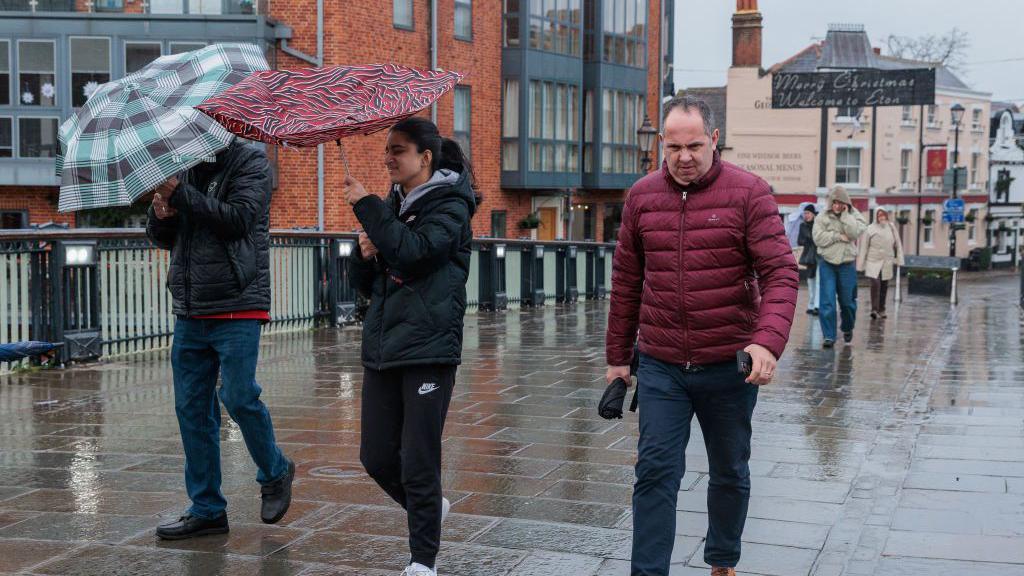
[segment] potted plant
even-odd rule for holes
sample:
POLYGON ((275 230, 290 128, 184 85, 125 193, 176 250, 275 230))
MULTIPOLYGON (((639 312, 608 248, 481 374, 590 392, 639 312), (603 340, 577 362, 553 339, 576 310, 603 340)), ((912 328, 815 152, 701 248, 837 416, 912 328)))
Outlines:
POLYGON ((541 222, 539 217, 536 212, 531 212, 518 222, 518 227, 522 229, 536 229, 540 227, 541 222))
POLYGON ((973 212, 969 212, 969 213, 965 215, 965 221, 969 223, 974 223, 976 220, 976 214, 973 212))
POLYGON ((934 220, 932 216, 928 215, 926 215, 921 219, 921 223, 926 226, 931 226, 934 222, 934 220))
POLYGON ((992 222, 994 219, 994 217, 992 213, 987 213, 984 218, 985 222, 992 222))
POLYGON ((945 269, 932 269, 914 268, 907 271, 908 290, 908 294, 920 294, 931 295, 950 296, 952 289, 952 271, 945 269))
POLYGON ((897 216, 896 221, 899 225, 903 226, 907 225, 910 221, 910 218, 907 216, 897 216))

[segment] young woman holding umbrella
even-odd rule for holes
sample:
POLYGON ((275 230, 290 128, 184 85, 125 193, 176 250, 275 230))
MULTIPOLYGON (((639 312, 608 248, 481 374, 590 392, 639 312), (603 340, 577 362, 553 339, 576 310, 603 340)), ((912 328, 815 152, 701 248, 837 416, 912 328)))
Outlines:
POLYGON ((411 559, 403 574, 407 576, 436 576, 435 561, 440 541, 441 523, 451 505, 441 493, 441 436, 461 355, 472 232, 470 223, 476 207, 471 166, 457 143, 440 135, 434 123, 414 116, 395 125, 389 131, 383 160, 393 187, 386 199, 370 194, 352 175, 346 176, 344 192, 365 232, 361 234, 352 269, 354 285, 371 301, 363 324, 362 357, 364 369, 360 458, 368 474, 399 504, 407 510, 411 559))

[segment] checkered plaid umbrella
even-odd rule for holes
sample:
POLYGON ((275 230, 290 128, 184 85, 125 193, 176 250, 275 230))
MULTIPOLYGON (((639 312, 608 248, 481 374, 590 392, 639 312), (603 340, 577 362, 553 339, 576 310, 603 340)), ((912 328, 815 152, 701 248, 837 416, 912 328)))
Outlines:
POLYGON ((192 52, 161 57, 137 72, 98 87, 82 108, 62 125, 59 132, 62 154, 57 161, 57 175, 62 179, 58 209, 62 212, 130 204, 169 178, 213 157, 229 145, 234 136, 211 118, 195 110, 194 106, 236 84, 252 73, 270 68, 260 49, 252 44, 216 44, 192 52))

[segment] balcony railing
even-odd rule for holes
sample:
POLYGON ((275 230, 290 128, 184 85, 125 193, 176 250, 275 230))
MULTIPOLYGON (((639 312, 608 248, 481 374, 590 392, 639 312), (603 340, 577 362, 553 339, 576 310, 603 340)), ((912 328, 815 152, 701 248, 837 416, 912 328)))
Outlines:
POLYGON ((50 12, 66 12, 75 11, 75 0, 0 0, 0 11, 50 12))
MULTIPOLYGON (((140 229, 82 229, 58 231, 0 231, 0 343, 31 339, 64 342, 64 361, 128 354, 169 347, 174 321, 171 298, 165 287, 169 253, 153 247, 140 229)), ((611 285, 613 244, 478 239, 473 242, 466 292, 470 311, 566 304, 604 298, 611 285)), ((270 263, 272 299, 268 332, 303 330, 319 325, 335 326, 358 322, 364 305, 349 282, 349 265, 353 250, 358 249, 355 235, 281 231, 271 234, 270 263)))
MULTIPOLYGON (((146 13, 158 15, 265 15, 267 11, 267 0, 142 0, 140 5, 146 13)), ((0 0, 0 11, 49 12, 73 12, 77 10, 75 0, 0 0)), ((111 12, 121 12, 125 10, 125 0, 94 0, 83 3, 83 11, 111 12)))

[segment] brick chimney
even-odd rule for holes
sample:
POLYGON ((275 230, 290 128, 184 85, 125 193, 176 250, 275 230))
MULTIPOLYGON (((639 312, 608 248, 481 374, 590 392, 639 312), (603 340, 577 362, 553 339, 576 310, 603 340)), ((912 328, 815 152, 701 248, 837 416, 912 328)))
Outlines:
POLYGON ((737 0, 737 9, 732 18, 733 28, 733 67, 761 67, 762 51, 762 16, 758 9, 757 0, 737 0))

